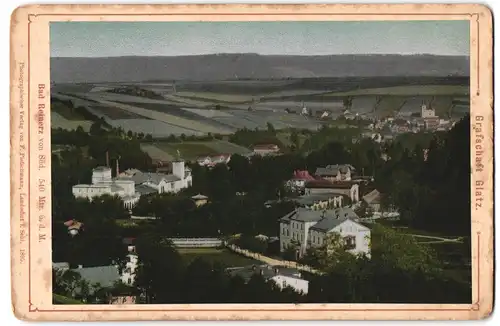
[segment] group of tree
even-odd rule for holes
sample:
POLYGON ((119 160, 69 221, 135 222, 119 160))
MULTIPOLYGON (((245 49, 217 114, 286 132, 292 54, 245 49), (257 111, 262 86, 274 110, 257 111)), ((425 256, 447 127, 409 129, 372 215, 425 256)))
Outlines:
POLYGON ((196 303, 272 303, 299 302, 302 296, 289 288, 281 289, 274 284, 265 280, 259 275, 255 275, 249 280, 245 280, 239 276, 233 276, 226 271, 227 266, 206 261, 202 258, 198 258, 187 265, 169 241, 162 237, 150 235, 144 235, 136 240, 136 248, 140 262, 136 277, 135 285, 144 295, 143 302, 153 304, 196 303))
MULTIPOLYGON (((428 245, 419 243, 412 237, 379 226, 372 229, 372 249, 370 255, 353 255, 347 251, 340 237, 334 235, 328 238, 324 246, 309 250, 301 262, 313 265, 323 273, 316 275, 306 273, 303 277, 309 281, 309 289, 307 294, 297 292, 290 288, 281 289, 274 283, 256 273, 247 280, 229 273, 226 266, 219 263, 211 263, 200 257, 189 263, 185 261, 169 240, 158 234, 143 234, 136 240, 136 249, 139 256, 139 265, 134 286, 140 294, 139 303, 157 304, 196 303, 471 303, 471 289, 470 282, 457 279, 443 269, 434 252, 428 245)), ((74 289, 83 285, 80 278, 71 273, 65 276, 56 275, 54 292, 67 295, 74 289)), ((86 291, 91 294, 82 297, 99 297, 94 292, 86 291)))
POLYGON ((344 244, 340 238, 335 236, 329 237, 324 246, 314 249, 310 249, 301 262, 311 264, 323 271, 324 275, 316 275, 311 278, 308 296, 309 302, 330 303, 335 302, 366 303, 470 303, 472 296, 470 279, 457 278, 454 272, 446 270, 433 249, 429 245, 419 243, 414 237, 380 226, 376 226, 372 229, 371 248, 370 256, 364 255, 354 255, 344 250, 344 244))
POLYGON ((418 143, 413 150, 405 149, 400 143, 393 143, 386 152, 390 159, 378 168, 375 180, 377 189, 386 195, 383 204, 387 206, 395 206, 400 212, 402 217, 410 226, 456 235, 470 235, 471 220, 470 199, 471 186, 470 181, 470 142, 469 117, 467 116, 458 123, 447 133, 435 134, 428 147, 423 149, 418 143))

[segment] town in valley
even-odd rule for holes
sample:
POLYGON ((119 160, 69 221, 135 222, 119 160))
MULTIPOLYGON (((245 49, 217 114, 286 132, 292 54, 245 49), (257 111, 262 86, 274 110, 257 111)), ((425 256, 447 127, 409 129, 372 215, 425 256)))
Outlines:
MULTIPOLYGON (((69 46, 62 31, 84 22, 68 22, 51 25, 51 74, 50 97, 51 144, 51 180, 39 185, 52 190, 52 292, 54 304, 347 303, 471 303, 471 226, 469 53, 448 55, 430 47, 414 54, 371 54, 369 49, 351 54, 320 55, 306 50, 297 54, 247 53, 243 44, 230 43, 231 54, 212 47, 209 54, 171 55, 153 53, 91 54, 92 40, 69 46)), ((244 31, 255 22, 212 35, 214 45, 235 30, 244 31)), ((199 23, 185 27, 215 29, 228 23, 199 23)), ((439 34, 439 23, 414 22, 432 30, 439 34)), ((177 45, 195 44, 198 37, 186 32, 187 39, 177 45)), ((154 22, 136 26, 155 34, 154 22)), ((74 31, 90 33, 99 23, 74 31)), ((367 31, 378 22, 364 22, 367 31)), ((468 51, 468 26, 463 36, 468 51)), ((306 22, 288 30, 308 27, 306 22)), ((360 43, 363 37, 351 36, 360 43)), ((475 193, 482 191, 477 183, 475 193)))

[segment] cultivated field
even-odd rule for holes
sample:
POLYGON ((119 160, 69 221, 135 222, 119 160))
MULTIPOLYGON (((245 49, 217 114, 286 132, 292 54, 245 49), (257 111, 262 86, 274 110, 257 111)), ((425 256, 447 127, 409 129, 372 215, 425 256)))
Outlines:
MULTIPOLYGON (((71 100, 74 106, 84 106, 96 115, 103 118, 113 126, 140 133, 151 134, 157 138, 167 137, 171 134, 176 135, 232 134, 239 129, 266 129, 269 121, 277 130, 292 128, 315 130, 320 127, 319 115, 326 110, 332 112, 331 116, 336 118, 344 109, 344 100, 349 96, 352 100, 351 112, 385 116, 400 112, 408 115, 419 111, 423 102, 430 102, 440 116, 457 115, 463 114, 469 110, 469 87, 464 78, 362 78, 346 77, 344 78, 312 78, 281 80, 238 80, 234 81, 180 82, 176 83, 177 92, 173 92, 173 88, 171 82, 77 84, 56 85, 52 91, 53 96, 65 100, 71 100), (125 85, 134 86, 152 91, 160 96, 157 100, 140 96, 106 92, 110 89, 125 85), (305 117, 300 114, 304 104, 314 117, 305 117)), ((82 120, 72 112, 65 112, 55 105, 52 110, 67 120, 82 120)), ((59 126, 73 125, 65 121, 59 121, 59 126)))
POLYGON ((182 157, 187 160, 195 160, 204 156, 211 156, 219 154, 246 154, 250 152, 250 150, 246 148, 226 141, 218 140, 214 140, 212 141, 201 141, 169 142, 158 142, 151 145, 142 145, 146 150, 159 158, 164 157, 166 160, 168 156, 173 157, 177 156, 177 151, 179 151, 182 157), (163 155, 160 153, 166 153, 163 155))
POLYGON ((56 128, 54 129, 61 128, 67 130, 76 130, 80 125, 83 129, 83 130, 88 132, 92 123, 91 121, 79 120, 70 120, 66 119, 62 116, 56 112, 51 112, 51 128, 56 128))

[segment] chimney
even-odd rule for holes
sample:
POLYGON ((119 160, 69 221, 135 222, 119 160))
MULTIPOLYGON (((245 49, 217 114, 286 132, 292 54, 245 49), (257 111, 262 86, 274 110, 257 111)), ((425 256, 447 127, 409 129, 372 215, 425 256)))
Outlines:
POLYGON ((110 152, 106 151, 106 167, 110 168, 109 167, 110 165, 109 162, 109 153, 110 152))

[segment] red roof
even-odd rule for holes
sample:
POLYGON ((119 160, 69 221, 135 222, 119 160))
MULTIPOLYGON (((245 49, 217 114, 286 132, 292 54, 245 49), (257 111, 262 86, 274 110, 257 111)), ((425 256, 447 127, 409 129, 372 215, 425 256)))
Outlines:
POLYGON ((315 180, 315 178, 309 174, 310 173, 306 170, 296 170, 298 171, 294 171, 294 175, 293 175, 292 179, 297 180, 305 180, 309 181, 311 180, 315 180))

